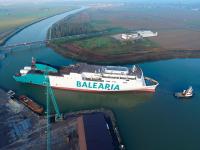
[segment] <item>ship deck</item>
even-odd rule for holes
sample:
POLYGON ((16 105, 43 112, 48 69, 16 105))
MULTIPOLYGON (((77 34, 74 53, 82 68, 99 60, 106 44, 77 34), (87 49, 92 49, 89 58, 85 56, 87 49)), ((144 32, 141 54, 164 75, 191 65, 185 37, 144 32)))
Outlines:
POLYGON ((100 72, 98 73, 102 72, 103 68, 102 66, 95 65, 91 65, 84 63, 77 63, 79 64, 71 65, 66 67, 62 67, 59 71, 60 73, 64 74, 68 73, 67 74, 71 72, 76 73, 80 73, 87 72, 91 73, 100 72))
MULTIPOLYGON (((104 69, 106 66, 92 65, 85 63, 80 63, 76 64, 68 66, 64 66, 59 68, 57 73, 55 72, 49 72, 49 75, 56 76, 62 76, 64 74, 76 73, 80 74, 84 72, 93 73, 103 73, 105 72, 104 69)), ((142 69, 141 71, 140 67, 136 66, 136 68, 134 72, 133 72, 131 68, 128 68, 128 74, 126 75, 133 76, 137 76, 137 78, 141 78, 143 73, 142 74, 142 69)), ((38 70, 31 70, 27 73, 45 74, 44 73, 44 71, 38 70)), ((115 68, 117 68, 116 66, 115 68)))
MULTIPOLYGON (((63 67, 58 71, 62 74, 68 74, 72 72, 74 73, 78 73, 80 74, 84 72, 95 73, 104 73, 104 67, 105 67, 107 66, 91 65, 84 63, 80 63, 78 64, 77 64, 65 67, 63 67)), ((136 70, 134 72, 130 69, 128 69, 128 74, 126 75, 134 76, 138 76, 136 77, 141 78, 142 74, 142 70, 137 66, 136 65, 136 70)))

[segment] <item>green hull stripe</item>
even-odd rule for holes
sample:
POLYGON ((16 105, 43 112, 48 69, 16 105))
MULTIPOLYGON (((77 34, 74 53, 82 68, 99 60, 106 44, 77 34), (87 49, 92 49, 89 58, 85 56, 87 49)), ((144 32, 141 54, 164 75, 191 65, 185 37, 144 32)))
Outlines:
POLYGON ((40 85, 44 85, 45 77, 44 75, 30 74, 26 74, 28 75, 20 76, 14 76, 14 79, 18 82, 26 83, 30 83, 40 85))

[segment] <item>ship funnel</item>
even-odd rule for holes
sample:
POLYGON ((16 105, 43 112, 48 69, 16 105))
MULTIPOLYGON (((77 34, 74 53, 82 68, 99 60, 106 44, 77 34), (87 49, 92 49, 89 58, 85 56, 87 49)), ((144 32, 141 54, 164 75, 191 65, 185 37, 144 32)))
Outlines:
POLYGON ((31 69, 35 70, 36 66, 35 67, 36 61, 34 57, 32 57, 32 62, 31 69))
POLYGON ((32 57, 32 65, 35 65, 36 61, 34 57, 32 57))
POLYGON ((132 70, 132 72, 135 72, 137 68, 135 67, 137 66, 133 65, 132 70))

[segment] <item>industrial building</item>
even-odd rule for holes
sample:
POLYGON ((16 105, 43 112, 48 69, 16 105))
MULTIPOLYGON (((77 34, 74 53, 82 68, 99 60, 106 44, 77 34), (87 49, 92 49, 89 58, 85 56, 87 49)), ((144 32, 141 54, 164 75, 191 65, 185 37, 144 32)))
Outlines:
POLYGON ((80 150, 113 150, 115 149, 113 143, 112 137, 109 130, 109 127, 104 117, 103 113, 97 113, 93 114, 88 114, 80 116, 77 120, 78 135, 79 141, 79 146, 80 150))
POLYGON ((153 32, 149 30, 140 30, 142 31, 137 31, 137 34, 142 37, 145 38, 145 37, 149 37, 158 36, 158 33, 157 32, 153 32))
POLYGON ((151 37, 158 36, 158 33, 157 32, 153 32, 149 30, 139 30, 141 31, 137 31, 133 33, 129 34, 124 34, 126 33, 121 34, 121 39, 126 40, 138 40, 136 39, 151 37))
POLYGON ((139 36, 136 32, 135 34, 122 34, 121 37, 123 40, 130 40, 130 39, 134 40, 139 38, 139 36))

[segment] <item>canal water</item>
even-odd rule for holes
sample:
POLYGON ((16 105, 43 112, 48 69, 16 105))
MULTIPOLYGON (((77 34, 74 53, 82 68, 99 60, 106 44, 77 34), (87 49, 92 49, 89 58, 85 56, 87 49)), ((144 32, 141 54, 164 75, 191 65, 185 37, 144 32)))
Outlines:
MULTIPOLYGON (((125 145, 128 150, 200 150, 200 64, 200 59, 175 59, 173 60, 159 61, 147 63, 139 64, 143 70, 145 75, 153 78, 159 81, 160 84, 155 94, 147 93, 109 94, 93 94, 77 92, 73 92, 58 90, 55 91, 56 97, 60 108, 62 112, 69 112, 84 109, 90 109, 103 107, 112 109, 116 115, 119 128, 125 145), (181 100, 173 97, 173 93, 188 87, 191 84, 196 92, 193 98, 188 100, 181 100)), ((76 62, 74 61, 63 57, 44 45, 40 45, 36 46, 15 48, 4 60, 0 62, 0 87, 8 89, 12 89, 22 94, 26 94, 30 96, 39 103, 45 106, 45 89, 41 87, 37 86, 22 84, 15 82, 12 76, 23 67, 31 64, 31 57, 35 57, 39 61, 46 62, 55 65, 66 65, 74 63, 76 62)), ((47 30, 51 25, 65 16, 83 10, 82 9, 55 16, 30 26, 20 32, 8 41, 6 44, 11 44, 25 42, 36 41, 45 39, 47 30)))

